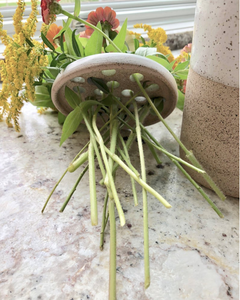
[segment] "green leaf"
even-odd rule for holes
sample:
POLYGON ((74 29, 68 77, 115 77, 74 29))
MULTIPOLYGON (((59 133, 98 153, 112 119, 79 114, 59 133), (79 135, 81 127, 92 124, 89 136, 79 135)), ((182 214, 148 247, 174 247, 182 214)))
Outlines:
POLYGON ((123 48, 120 50, 124 53, 126 53, 128 50, 128 48, 126 44, 124 44, 123 48))
POLYGON ((79 39, 83 47, 85 48, 89 40, 89 38, 79 37, 79 39))
POLYGON ((50 69, 49 71, 46 67, 46 69, 44 69, 44 73, 46 76, 47 77, 50 79, 55 80, 56 77, 50 72, 50 69))
POLYGON ((60 36, 61 36, 61 35, 65 30, 66 32, 67 27, 68 29, 71 24, 72 20, 73 19, 68 17, 67 22, 64 22, 63 20, 63 27, 59 32, 56 36, 55 34, 54 40, 55 39, 60 36))
POLYGON ((94 100, 88 100, 81 102, 82 103, 78 106, 80 107, 82 112, 84 113, 82 114, 86 113, 86 111, 90 108, 91 108, 96 105, 99 106, 103 106, 101 102, 94 100))
POLYGON ((115 31, 110 31, 109 33, 109 37, 111 40, 115 40, 114 39, 117 35, 118 33, 115 31))
POLYGON ((140 37, 143 44, 144 46, 146 44, 145 40, 142 36, 140 37))
POLYGON ((54 67, 58 64, 57 63, 56 56, 52 61, 49 68, 48 66, 47 68, 53 76, 54 80, 57 76, 61 71, 61 69, 57 67, 54 67))
POLYGON ((32 103, 31 101, 31 104, 37 107, 44 107, 48 108, 55 109, 55 106, 54 106, 52 101, 51 100, 47 100, 39 99, 36 98, 32 103))
POLYGON ((63 42, 64 38, 64 34, 65 32, 64 30, 61 34, 60 39, 60 47, 62 52, 64 53, 65 52, 64 45, 64 40, 63 42))
POLYGON ((40 103, 40 101, 51 101, 51 98, 49 94, 48 95, 39 93, 35 93, 35 97, 36 101, 40 103))
POLYGON ((81 108, 78 106, 71 112, 70 112, 65 121, 63 125, 62 132, 61 140, 60 142, 60 146, 62 145, 64 141, 74 133, 83 119, 83 116, 81 108))
POLYGON ((159 52, 157 52, 153 55, 157 55, 156 56, 161 58, 165 60, 169 63, 168 56, 170 55, 166 55, 166 56, 163 54, 159 52))
POLYGON ((56 59, 57 62, 61 62, 59 61, 63 60, 67 58, 67 55, 64 53, 60 54, 59 54, 56 59))
POLYGON ((160 64, 166 68, 168 70, 172 70, 172 68, 170 66, 169 62, 164 59, 163 58, 151 55, 149 55, 146 57, 160 64))
MULTIPOLYGON (((51 67, 56 67, 57 63, 57 59, 56 61, 57 57, 53 57, 55 58, 51 61, 50 66, 51 67)), ((52 69, 50 68, 49 68, 47 69, 52 69)))
POLYGON ((177 72, 176 73, 174 69, 174 72, 171 74, 176 78, 182 80, 187 80, 188 75, 189 71, 188 69, 184 70, 181 70, 177 72))
POLYGON ((55 80, 50 78, 47 78, 43 80, 47 81, 45 82, 48 83, 54 83, 55 80))
POLYGON ((41 107, 49 107, 53 109, 55 108, 55 107, 51 99, 51 96, 49 90, 46 86, 40 85, 36 86, 35 87, 35 98, 33 102, 31 102, 34 106, 41 107))
POLYGON ((174 72, 178 72, 177 71, 186 69, 189 65, 189 61, 185 61, 185 62, 180 63, 175 67, 174 72))
POLYGON ((178 95, 177 106, 176 104, 177 108, 179 108, 181 110, 183 110, 184 106, 185 95, 179 90, 178 91, 178 95))
POLYGON ((73 133, 75 132, 79 125, 82 121, 84 117, 84 115, 87 111, 88 109, 93 107, 94 106, 102 106, 102 103, 98 101, 94 100, 88 100, 81 102, 79 106, 76 106, 74 110, 68 115, 64 123, 62 131, 62 135, 60 143, 60 147, 64 141, 73 133))
MULTIPOLYGON (((88 41, 88 42, 85 48, 85 56, 88 56, 101 53, 102 49, 103 38, 102 34, 95 30, 88 41)), ((101 24, 102 23, 98 22, 97 26, 101 31, 102 29, 101 24)))
POLYGON ((73 109, 81 103, 81 98, 73 91, 68 87, 66 85, 65 90, 65 97, 68 103, 73 109))
POLYGON ((67 53, 67 48, 65 40, 62 45, 63 49, 62 50, 61 46, 59 46, 56 48, 55 49, 56 52, 60 52, 67 53), (62 51, 63 50, 65 51, 62 51))
POLYGON ((72 44, 74 52, 75 52, 76 56, 81 57, 81 55, 79 47, 77 42, 76 39, 75 33, 77 29, 75 29, 72 33, 72 44))
POLYGON ((45 99, 51 99, 51 94, 48 88, 44 85, 38 85, 36 86, 35 87, 35 93, 36 95, 39 94, 43 96, 44 96, 48 97, 45 99))
POLYGON ((75 51, 73 50, 72 39, 72 31, 69 27, 67 28, 66 28, 64 36, 65 36, 65 41, 67 46, 67 50, 69 54, 75 56, 75 51))
POLYGON ((74 16, 78 17, 80 13, 81 5, 81 1, 79 0, 75 0, 74 15, 74 16))
POLYGON ((80 50, 80 56, 83 57, 84 57, 84 49, 81 41, 84 39, 80 38, 79 34, 75 36, 76 41, 78 45, 78 47, 80 50))
POLYGON ((107 97, 106 96, 103 100, 99 101, 105 106, 110 106, 115 103, 115 101, 112 96, 112 94, 108 94, 107 97))
POLYGON ((31 39, 30 41, 27 37, 26 40, 27 44, 31 47, 34 47, 34 45, 31 41, 31 39))
POLYGON ((177 59, 173 60, 170 64, 170 66, 172 69, 175 63, 176 63, 177 59))
POLYGON ((60 112, 58 112, 58 123, 61 125, 65 122, 66 116, 64 115, 60 112))
POLYGON ((43 67, 44 71, 46 69, 51 70, 55 70, 60 72, 61 70, 62 72, 62 69, 58 67, 52 67, 48 66, 50 67, 43 67))
POLYGON ((140 47, 136 50, 135 54, 137 55, 147 57, 145 56, 154 55, 157 51, 157 49, 156 48, 148 47, 140 47))
MULTIPOLYGON (((159 112, 160 113, 161 113, 164 107, 164 105, 165 99, 162 97, 158 97, 153 99, 152 100, 152 101, 155 106, 159 112)), ((150 112, 153 115, 155 115, 155 113, 152 109, 151 107, 150 112)))
POLYGON ((29 55, 32 50, 32 48, 30 48, 29 50, 28 48, 27 55, 28 57, 29 55))
MULTIPOLYGON (((146 50, 145 51, 147 51, 147 53, 150 53, 147 55, 150 55, 158 57, 164 59, 169 65, 169 62, 167 56, 166 56, 163 54, 159 52, 154 51, 157 50, 155 47, 148 47, 149 50, 146 50)), ((138 51, 140 51, 140 53, 143 52, 144 55, 142 56, 145 56, 144 51, 147 47, 148 46, 143 46, 140 48, 144 48, 143 51, 142 49, 138 51)))
POLYGON ((69 62, 64 63, 59 67, 63 69, 64 69, 71 63, 72 63, 70 60, 69 62))
POLYGON ((134 39, 134 43, 135 51, 139 48, 139 43, 138 39, 134 39))
POLYGON ((104 93, 107 94, 111 93, 110 92, 110 91, 108 87, 104 81, 103 79, 94 77, 90 77, 88 78, 88 82, 89 84, 93 84, 99 89, 104 93))
MULTIPOLYGON (((126 19, 123 24, 120 31, 113 41, 118 48, 122 51, 125 51, 126 48, 125 41, 127 30, 127 19, 126 19)), ((110 43, 105 49, 105 51, 110 52, 118 52, 110 43)))
POLYGON ((53 45, 51 43, 46 37, 43 33, 42 31, 41 33, 41 37, 44 43, 47 47, 53 51, 55 51, 55 49, 53 45))

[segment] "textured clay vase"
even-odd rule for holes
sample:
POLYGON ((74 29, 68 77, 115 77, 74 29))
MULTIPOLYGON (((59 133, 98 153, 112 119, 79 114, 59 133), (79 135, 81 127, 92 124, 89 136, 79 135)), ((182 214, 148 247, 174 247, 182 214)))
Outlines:
MULTIPOLYGON (((238 0, 229 1, 225 0, 214 0, 210 1, 202 0, 198 0, 195 17, 191 63, 190 71, 187 83, 181 135, 181 139, 188 149, 192 151, 203 166, 226 195, 235 197, 239 197, 239 86, 239 63, 238 59, 239 49, 239 5, 238 0)), ((205 181, 194 171, 188 169, 189 172, 196 181, 203 185, 208 187, 205 181)), ((185 154, 181 151, 180 156, 185 159, 185 154)))

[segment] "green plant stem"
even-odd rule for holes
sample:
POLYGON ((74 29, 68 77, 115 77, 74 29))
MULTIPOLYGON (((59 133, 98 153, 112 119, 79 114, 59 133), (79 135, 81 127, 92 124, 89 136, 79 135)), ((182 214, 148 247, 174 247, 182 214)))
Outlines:
MULTIPOLYGON (((66 53, 65 52, 66 57, 71 59, 75 61, 79 59, 79 57, 75 56, 77 57, 68 54, 66 53)), ((59 55, 63 54, 61 53, 63 52, 59 52, 55 50, 53 51, 54 50, 49 50, 45 49, 47 52, 52 53, 53 52, 59 55)), ((45 69, 48 69, 48 67, 45 67, 45 69)))
MULTIPOLYGON (((96 122, 96 118, 97 114, 95 113, 93 117, 93 128, 95 132, 97 139, 98 143, 99 143, 102 156, 105 167, 107 172, 108 180, 115 203, 117 208, 121 226, 124 226, 125 222, 125 218, 120 201, 118 197, 111 170, 110 170, 108 162, 107 157, 105 150, 105 146, 101 135, 97 127, 96 122)), ((110 153, 112 154, 111 150, 110 153)), ((109 196, 111 197, 110 193, 109 196)))
MULTIPOLYGON (((146 144, 148 145, 148 147, 150 150, 157 164, 157 165, 161 165, 162 163, 162 162, 157 154, 154 146, 150 143, 146 144)), ((143 130, 142 137, 144 139, 145 132, 143 130)), ((145 142, 147 139, 146 137, 145 142)))
POLYGON ((69 172, 73 172, 88 160, 88 151, 87 151, 83 153, 79 156, 79 158, 74 161, 74 162, 69 165, 68 170, 69 172))
POLYGON ((193 165, 172 154, 170 153, 165 149, 161 146, 159 146, 153 143, 147 138, 145 136, 141 136, 148 145, 148 146, 152 145, 151 146, 157 149, 168 156, 171 159, 173 159, 191 168, 199 173, 204 174, 205 174, 205 171, 196 167, 193 165))
POLYGON ((41 212, 43 213, 52 195, 56 189, 59 184, 62 180, 68 171, 68 170, 67 168, 61 177, 55 185, 48 197, 43 207, 41 212))
MULTIPOLYGON (((119 127, 119 123, 117 119, 116 118, 112 119, 112 115, 117 111, 117 107, 114 105, 111 106, 110 123, 110 133, 111 137, 110 146, 110 151, 115 154, 117 139, 119 127)), ((111 157, 109 157, 109 167, 112 172, 113 170, 113 161, 111 157)))
POLYGON ((108 198, 108 192, 106 192, 106 195, 104 200, 104 204, 102 216, 102 223, 100 237, 100 249, 102 252, 104 245, 104 234, 107 222, 108 217, 106 215, 108 200, 109 196, 108 198))
MULTIPOLYGON (((119 136, 119 140, 120 140, 123 147, 124 153, 126 158, 125 160, 127 164, 127 162, 129 163, 128 166, 132 166, 130 159, 130 158, 126 144, 125 144, 123 139, 120 133, 119 136)), ((130 177, 132 188, 133 195, 135 207, 136 206, 138 205, 138 200, 136 188, 134 179, 130 176, 130 177)), ((137 175, 137 173, 139 174, 137 170, 136 170, 135 174, 137 175)), ((123 155, 120 152, 121 156, 123 155)))
POLYGON ((200 186, 198 185, 186 171, 179 163, 173 160, 172 160, 173 162, 181 171, 186 177, 200 193, 210 205, 213 209, 218 215, 218 216, 222 218, 224 217, 220 210, 217 207, 210 199, 200 186))
POLYGON ((60 13, 61 13, 68 17, 86 25, 90 27, 101 34, 118 52, 122 53, 122 52, 108 36, 100 29, 90 23, 89 23, 86 21, 75 16, 74 16, 68 12, 63 9, 62 8, 60 13))
MULTIPOLYGON (((61 177, 55 185, 47 199, 43 207, 41 212, 43 213, 52 195, 56 189, 59 184, 67 173, 68 172, 68 168, 67 168, 61 177)), ((88 146, 89 145, 89 141, 80 151, 75 157, 72 161, 71 163, 73 163, 82 153, 88 146)))
MULTIPOLYGON (((149 258, 149 242, 148 221, 148 209, 147 196, 147 192, 145 188, 142 188, 143 204, 143 210, 144 230, 144 260, 145 280, 145 289, 149 288, 150 283, 150 279, 149 258)), ((142 180, 146 183, 146 172, 144 155, 142 141, 140 124, 139 119, 138 110, 136 102, 134 102, 134 110, 136 122, 136 129, 139 152, 141 169, 142 180)))
MULTIPOLYGON (((109 300, 115 300, 116 298, 116 232, 115 209, 115 205, 113 196, 110 196, 114 194, 113 191, 110 195, 109 204, 109 208, 110 230, 110 262, 109 285, 109 300)), ((110 149, 111 153, 115 153, 116 149, 117 139, 119 127, 119 123, 117 119, 112 117, 117 110, 117 106, 116 105, 112 105, 110 109, 110 133, 111 137, 110 144, 110 149)), ((111 173, 113 180, 115 177, 115 172, 113 175, 113 161, 111 157, 109 155, 109 169, 111 173)), ((107 183, 106 185, 108 189, 111 188, 111 183, 107 183)))
MULTIPOLYGON (((213 202, 210 199, 200 186, 195 182, 192 178, 185 170, 178 161, 177 161, 171 157, 169 157, 170 159, 179 169, 193 185, 201 194, 207 201, 216 212, 222 219, 223 215, 213 202)), ((154 143, 161 148, 163 148, 162 147, 154 137, 146 130, 145 132, 154 143)))
MULTIPOLYGON (((160 165, 162 162, 159 158, 156 152, 154 147, 152 145, 148 145, 149 148, 152 154, 158 165, 160 165)), ((145 106, 144 105, 143 109, 141 109, 140 113, 144 116, 144 120, 145 118, 149 113, 150 110, 149 107, 145 106)), ((141 128, 142 129, 142 133, 143 137, 145 135, 145 131, 141 128)), ((140 118, 140 125, 143 122, 141 116, 140 118)))
MULTIPOLYGON (((129 101, 113 115, 112 119, 116 118, 121 113, 125 110, 125 107, 127 110, 127 106, 131 104, 139 94, 138 93, 136 94, 128 100, 129 101)), ((100 130, 100 132, 107 127, 110 123, 110 118, 102 127, 100 130)))
POLYGON ((113 158, 113 160, 119 164, 130 176, 132 176, 135 181, 136 181, 144 188, 150 193, 158 200, 167 208, 171 208, 171 205, 158 193, 145 182, 140 178, 136 176, 136 175, 121 159, 115 154, 111 153, 111 151, 105 146, 104 146, 106 153, 113 158))
POLYGON ((89 182, 90 196, 91 216, 91 222, 92 226, 96 226, 98 223, 98 216, 97 205, 96 186, 95 172, 94 155, 94 148, 93 143, 91 138, 88 150, 88 154, 89 170, 89 182))
POLYGON ((109 202, 109 210, 110 230, 110 263, 109 282, 109 300, 116 300, 116 230, 115 211, 115 205, 113 197, 112 200, 110 197, 109 202))
POLYGON ((134 172, 137 177, 140 177, 140 175, 138 171, 134 167, 131 163, 129 158, 129 154, 128 156, 127 154, 123 152, 123 150, 118 147, 117 148, 117 149, 120 155, 120 157, 122 157, 126 163, 129 168, 134 172))
MULTIPOLYGON (((109 38, 109 32, 106 28, 104 31, 104 32, 109 38)), ((106 45, 108 46, 109 45, 109 41, 107 39, 106 41, 106 45)))
MULTIPOLYGON (((126 143, 126 147, 127 153, 131 146, 136 137, 135 131, 136 130, 132 127, 125 121, 119 117, 118 116, 119 121, 123 124, 127 126, 126 127, 130 128, 131 132, 126 143)), ((143 122, 147 115, 149 110, 147 108, 141 110, 140 121, 141 122, 143 122)), ((122 104, 122 109, 120 110, 123 110, 128 113, 132 115, 135 122, 135 119, 133 115, 131 113, 127 108, 127 107, 122 104)), ((114 170, 115 172, 118 167, 118 165, 116 162, 114 166, 114 170)), ((135 99, 136 95, 130 99, 131 101, 131 102, 135 99)), ((131 164, 131 169, 132 167, 134 171, 135 169, 131 164)), ((138 176, 139 176, 137 172, 136 174, 138 176)), ((115 100, 119 101, 118 99, 115 100)))
MULTIPOLYGON (((168 125, 155 106, 145 90, 142 85, 138 78, 134 74, 134 78, 138 85, 141 91, 148 101, 151 107, 160 120, 171 134, 185 153, 190 162, 195 166, 199 168, 201 168, 200 164, 192 152, 187 149, 180 140, 170 127, 168 125)), ((221 200, 225 200, 225 196, 219 188, 214 182, 210 176, 206 173, 202 174, 202 175, 206 181, 215 192, 221 200)))
POLYGON ((88 164, 81 173, 75 184, 67 198, 62 206, 60 210, 60 212, 63 212, 65 208, 69 202, 78 185, 82 178, 85 174, 88 169, 88 164))
POLYGON ((90 134, 90 138, 93 144, 95 153, 96 153, 97 158, 98 162, 102 175, 102 176, 104 179, 106 175, 102 160, 99 152, 97 144, 95 139, 95 135, 92 128, 91 123, 87 115, 85 113, 84 116, 84 120, 88 130, 90 134))
MULTIPOLYGON (((202 174, 202 175, 208 184, 209 184, 213 191, 215 191, 215 192, 221 200, 225 200, 226 198, 226 197, 219 188, 213 180, 209 175, 210 174, 204 173, 206 174, 202 174)), ((193 151, 189 151, 189 152, 186 156, 190 162, 192 162, 196 167, 201 168, 203 169, 202 165, 199 162, 192 152, 193 151)))
MULTIPOLYGON (((174 158, 174 159, 179 161, 184 164, 200 173, 205 173, 205 171, 196 167, 197 166, 192 165, 178 157, 170 153, 161 147, 158 147, 149 141, 148 142, 148 144, 152 145, 152 146, 161 151, 170 157, 174 158)), ((125 106, 116 98, 115 97, 115 101, 119 103, 119 104, 128 115, 134 120, 135 120, 135 118, 131 112, 126 108, 122 107, 125 106)), ((123 120, 120 121, 123 123, 131 129, 131 130, 135 131, 135 129, 130 126, 123 120)), ((147 132, 146 128, 141 124, 142 122, 141 120, 140 126, 143 131, 143 132, 147 132)), ((144 134, 142 135, 143 139, 144 139, 144 134)), ((145 137, 146 141, 148 141, 147 140, 145 137)))
MULTIPOLYGON (((87 151, 83 153, 77 158, 75 159, 77 160, 70 162, 72 163, 68 166, 68 170, 69 172, 73 172, 75 171, 84 163, 88 160, 88 149, 87 151)), ((109 139, 110 138, 105 136, 108 134, 109 130, 108 130, 103 134, 104 142, 107 143, 109 139)), ((102 131, 102 128, 99 130, 102 131)))

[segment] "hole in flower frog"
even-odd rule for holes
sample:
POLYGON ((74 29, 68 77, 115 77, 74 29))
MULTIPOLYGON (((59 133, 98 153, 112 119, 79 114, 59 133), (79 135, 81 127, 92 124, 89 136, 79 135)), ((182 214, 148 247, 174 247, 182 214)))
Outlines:
POLYGON ((119 85, 119 82, 115 81, 109 81, 108 83, 107 81, 107 85, 110 89, 114 89, 118 87, 119 87, 120 83, 119 85))
POLYGON ((114 69, 110 70, 102 70, 102 74, 106 76, 111 76, 116 74, 116 70, 114 69))
POLYGON ((152 84, 146 88, 146 91, 149 92, 153 92, 158 90, 159 89, 159 85, 157 84, 152 84))
POLYGON ((127 97, 131 97, 134 93, 133 91, 129 89, 126 89, 121 92, 123 96, 127 97))
POLYGON ((130 80, 133 82, 135 82, 135 78, 134 77, 136 76, 140 82, 141 81, 145 78, 144 77, 141 73, 135 73, 131 75, 130 76, 130 80))
POLYGON ((85 88, 84 88, 80 86, 74 86, 73 89, 76 93, 85 93, 86 92, 85 88))
POLYGON ((85 81, 86 80, 82 77, 76 77, 70 80, 73 82, 78 83, 84 83, 85 81))
POLYGON ((142 96, 139 96, 135 98, 135 100, 137 103, 142 105, 146 103, 147 99, 146 98, 142 96))
POLYGON ((95 89, 94 93, 98 96, 102 96, 103 94, 103 92, 99 89, 95 89))

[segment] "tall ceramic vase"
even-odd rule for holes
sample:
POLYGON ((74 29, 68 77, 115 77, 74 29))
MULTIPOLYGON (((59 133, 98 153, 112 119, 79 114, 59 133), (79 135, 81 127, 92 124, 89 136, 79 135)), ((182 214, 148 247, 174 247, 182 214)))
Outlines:
MULTIPOLYGON (((239 163, 239 63, 238 59, 239 49, 239 0, 213 0, 209 1, 205 0, 198 0, 196 9, 191 60, 191 66, 186 89, 186 94, 181 135, 181 140, 194 154, 225 194, 235 197, 239 197, 239 171, 238 167, 239 163)), ((205 186, 208 186, 197 173, 188 170, 196 181, 205 186)), ((181 151, 180 156, 185 159, 185 155, 181 151)))

